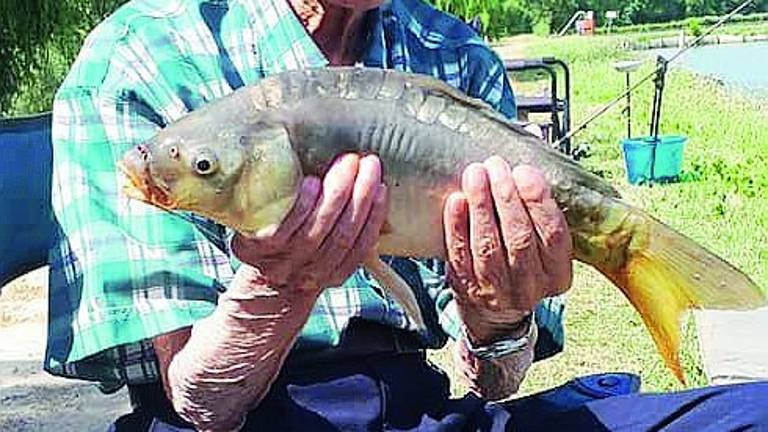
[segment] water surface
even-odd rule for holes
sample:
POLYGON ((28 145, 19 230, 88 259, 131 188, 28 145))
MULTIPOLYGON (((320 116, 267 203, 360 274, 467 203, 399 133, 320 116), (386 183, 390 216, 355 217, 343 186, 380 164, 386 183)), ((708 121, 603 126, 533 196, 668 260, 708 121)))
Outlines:
MULTIPOLYGON (((727 86, 732 86, 761 98, 768 98, 768 42, 758 42, 754 43, 710 45, 689 49, 682 57, 674 62, 677 67, 684 67, 698 73, 719 79, 727 86)), ((668 58, 676 53, 678 49, 663 49, 656 52, 668 58)))

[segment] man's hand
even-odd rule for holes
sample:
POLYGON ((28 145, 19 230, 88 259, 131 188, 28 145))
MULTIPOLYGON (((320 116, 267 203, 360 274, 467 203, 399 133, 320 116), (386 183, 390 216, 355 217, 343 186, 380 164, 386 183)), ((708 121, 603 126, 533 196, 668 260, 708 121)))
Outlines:
POLYGON ((303 182, 298 199, 291 211, 274 234, 266 238, 251 239, 238 235, 233 242, 234 253, 242 261, 254 267, 263 283, 272 287, 296 290, 309 296, 318 294, 325 287, 341 284, 363 260, 373 253, 381 228, 386 217, 387 190, 382 181, 380 160, 375 156, 360 157, 351 153, 341 157, 333 164, 322 181, 314 177, 308 177, 303 182))
POLYGON ((451 194, 444 207, 444 221, 449 270, 449 280, 457 298, 459 310, 473 344, 483 345, 508 336, 542 298, 566 292, 572 282, 571 253, 571 241, 564 216, 557 206, 542 173, 537 169, 527 166, 520 166, 512 170, 504 160, 498 157, 491 157, 482 164, 472 164, 463 172, 462 185, 463 192, 451 194))
POLYGON ((381 182, 381 168, 378 158, 347 155, 338 159, 321 182, 316 178, 308 178, 304 181, 296 204, 276 232, 267 238, 250 239, 237 235, 233 242, 234 253, 246 264, 239 269, 227 292, 222 295, 213 314, 195 323, 193 332, 189 328, 153 339, 166 391, 177 412, 199 430, 239 430, 249 409, 259 402, 268 391, 306 320, 319 293, 327 286, 340 284, 374 249, 386 212, 387 191, 381 182))

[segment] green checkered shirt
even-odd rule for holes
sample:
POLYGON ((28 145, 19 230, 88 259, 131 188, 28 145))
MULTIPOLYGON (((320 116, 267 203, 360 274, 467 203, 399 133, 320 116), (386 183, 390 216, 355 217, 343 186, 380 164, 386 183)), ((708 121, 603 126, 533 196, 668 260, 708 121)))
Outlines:
MULTIPOLYGON (((284 0, 134 0, 117 11, 92 32, 55 99, 53 125, 54 167, 52 200, 61 230, 51 256, 49 340, 45 366, 51 373, 99 381, 110 386, 159 380, 151 337, 190 325, 212 312, 217 298, 233 278, 234 264, 228 249, 227 229, 195 216, 184 219, 127 198, 120 192, 125 180, 115 168, 115 161, 128 149, 157 132, 162 127, 210 101, 282 70, 327 65, 326 60, 284 0)), ((416 0, 395 0, 370 13, 368 42, 364 65, 407 70, 436 76, 473 96, 483 98, 507 116, 515 116, 514 98, 500 60, 466 25, 416 0)), ((360 269, 340 287, 325 290, 320 297, 294 349, 299 350, 319 349, 335 345, 352 317, 384 323, 399 328, 411 328, 400 306, 380 291, 375 281, 360 269)), ((440 347, 448 335, 457 337, 459 326, 457 311, 440 262, 398 259, 388 261, 413 287, 431 331, 423 336, 424 347, 440 347)), ((538 307, 539 325, 556 352, 562 344, 561 301, 553 298, 538 307)))

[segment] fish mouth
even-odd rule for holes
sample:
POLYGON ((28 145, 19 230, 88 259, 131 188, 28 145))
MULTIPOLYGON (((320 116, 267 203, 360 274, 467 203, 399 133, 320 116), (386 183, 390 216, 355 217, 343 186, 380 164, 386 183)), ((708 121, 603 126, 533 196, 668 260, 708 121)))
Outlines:
POLYGON ((145 166, 142 172, 138 172, 123 161, 117 161, 116 166, 130 181, 124 185, 123 193, 130 198, 145 202, 156 206, 166 210, 173 210, 179 207, 178 202, 171 198, 169 190, 164 186, 154 182, 149 174, 149 167, 145 166))

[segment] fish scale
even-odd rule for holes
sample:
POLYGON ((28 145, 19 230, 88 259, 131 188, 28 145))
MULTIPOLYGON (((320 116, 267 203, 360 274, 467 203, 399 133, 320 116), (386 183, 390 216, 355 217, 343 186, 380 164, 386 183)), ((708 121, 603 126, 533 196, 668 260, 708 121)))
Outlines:
MULTIPOLYGON (((608 183, 585 170, 488 106, 429 76, 365 68, 323 68, 282 73, 240 89, 167 126, 140 148, 127 152, 120 165, 129 178, 127 194, 163 208, 195 212, 250 236, 273 233, 295 202, 303 175, 323 175, 336 156, 344 153, 377 154, 381 160, 389 195, 386 231, 381 233, 377 251, 385 255, 446 258, 442 214, 447 195, 460 190, 462 172, 470 163, 481 162, 496 154, 513 166, 529 163, 542 169, 557 204, 563 211, 574 243, 573 257, 597 269, 619 288, 639 312, 663 358, 678 379, 685 381, 679 358, 681 314, 690 308, 749 309, 767 304, 766 293, 736 268, 641 210, 625 203, 608 183), (205 173, 196 172, 194 163, 203 157, 215 168, 205 173), (141 152, 150 152, 151 158, 142 158, 141 152)), ((379 259, 368 259, 363 263, 402 306, 418 329, 424 324, 411 288, 379 259)))

